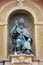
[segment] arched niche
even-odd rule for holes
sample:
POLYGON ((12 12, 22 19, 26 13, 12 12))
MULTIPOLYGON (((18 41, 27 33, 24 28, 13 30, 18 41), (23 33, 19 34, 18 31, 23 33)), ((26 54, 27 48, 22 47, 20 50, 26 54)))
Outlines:
POLYGON ((31 36, 33 41, 32 48, 33 53, 35 56, 35 35, 34 22, 34 18, 31 13, 27 11, 22 9, 17 9, 19 10, 14 11, 9 15, 8 20, 8 41, 7 45, 9 46, 7 46, 8 50, 7 48, 8 54, 8 55, 12 54, 12 42, 10 36, 10 30, 13 28, 15 21, 16 20, 22 17, 23 17, 25 21, 25 25, 31 36))

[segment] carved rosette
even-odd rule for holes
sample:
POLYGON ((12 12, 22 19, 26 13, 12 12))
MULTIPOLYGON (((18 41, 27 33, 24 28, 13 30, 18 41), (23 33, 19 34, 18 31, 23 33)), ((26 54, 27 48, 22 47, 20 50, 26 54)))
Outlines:
POLYGON ((17 0, 17 6, 22 7, 23 6, 24 0, 17 0))

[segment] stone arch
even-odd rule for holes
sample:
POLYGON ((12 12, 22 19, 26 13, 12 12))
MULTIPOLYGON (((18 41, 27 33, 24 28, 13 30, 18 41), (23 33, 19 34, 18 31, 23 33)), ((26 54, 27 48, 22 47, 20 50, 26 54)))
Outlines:
MULTIPOLYGON (((8 29, 7 31, 8 27, 8 19, 11 13, 17 10, 24 10, 31 14, 33 16, 34 20, 35 29, 34 34, 35 32, 35 39, 38 38, 37 37, 37 33, 35 31, 38 31, 36 29, 36 27, 37 29, 36 24, 40 24, 40 19, 42 22, 43 18, 41 18, 42 17, 42 13, 41 16, 41 17, 38 15, 40 14, 36 15, 38 14, 36 13, 41 13, 40 9, 36 6, 35 7, 34 3, 30 2, 32 1, 25 1, 23 6, 21 8, 17 6, 17 1, 13 1, 11 2, 10 2, 3 6, 0 10, 0 25, 4 25, 4 27, 3 32, 4 30, 3 35, 3 39, 4 37, 3 42, 3 48, 6 50, 3 50, 3 53, 4 57, 7 57, 7 40, 8 34, 7 36, 8 32, 8 29), (28 2, 29 5, 27 5, 27 2, 28 2), (38 9, 37 10, 37 11, 34 10, 38 9), (33 6, 33 7, 32 8, 32 6, 33 6), (6 35, 5 36, 5 34, 6 34, 6 35), (4 45, 5 45, 5 46, 4 47, 4 45)), ((37 40, 36 39, 35 42, 35 44, 37 44, 37 40)))
MULTIPOLYGON (((16 4, 18 3, 14 1, 10 2, 3 6, 0 10, 0 14, 3 16, 4 14, 4 17, 2 17, 1 21, 3 18, 5 22, 6 21, 7 21, 8 16, 10 15, 12 11, 14 11, 18 9, 22 9, 26 10, 32 14, 35 20, 34 24, 35 22, 36 24, 36 18, 38 21, 38 18, 36 12, 35 13, 34 8, 36 8, 38 10, 40 9, 35 6, 37 5, 34 5, 31 1, 27 2, 30 3, 27 7, 27 3, 25 1, 24 3, 26 3, 22 8, 21 6, 21 8, 14 4, 16 4), (33 7, 31 7, 32 4, 33 7), (5 13, 6 11, 6 15, 5 13), (11 6, 12 6, 12 7, 11 8, 11 6), (2 15, 2 13, 3 13, 3 14, 2 15)), ((41 11, 37 11, 39 12, 41 11)))
POLYGON ((7 14, 9 15, 7 15, 5 20, 7 24, 8 20, 7 22, 9 16, 13 11, 20 10, 24 10, 28 12, 33 16, 34 20, 34 24, 36 24, 37 23, 38 19, 35 13, 32 12, 34 12, 31 8, 25 7, 20 8, 18 7, 14 7, 16 8, 12 8, 7 14), (37 21, 36 20, 37 18, 37 21))

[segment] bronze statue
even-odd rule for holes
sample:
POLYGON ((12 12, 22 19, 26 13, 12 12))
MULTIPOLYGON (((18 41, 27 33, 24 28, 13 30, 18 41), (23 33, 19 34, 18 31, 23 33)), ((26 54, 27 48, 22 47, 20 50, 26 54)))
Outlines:
POLYGON ((17 52, 18 53, 31 54, 32 52, 31 46, 32 42, 32 39, 29 33, 24 24, 24 20, 25 19, 21 18, 20 19, 15 21, 15 24, 13 28, 11 29, 10 34, 12 40, 13 46, 13 50, 12 51, 13 53, 17 52))

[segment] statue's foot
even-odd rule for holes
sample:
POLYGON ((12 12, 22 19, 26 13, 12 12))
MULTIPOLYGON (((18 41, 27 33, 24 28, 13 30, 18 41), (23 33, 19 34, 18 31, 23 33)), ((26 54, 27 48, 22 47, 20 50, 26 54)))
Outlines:
POLYGON ((30 50, 25 50, 24 53, 27 54, 32 54, 32 51, 30 50))

